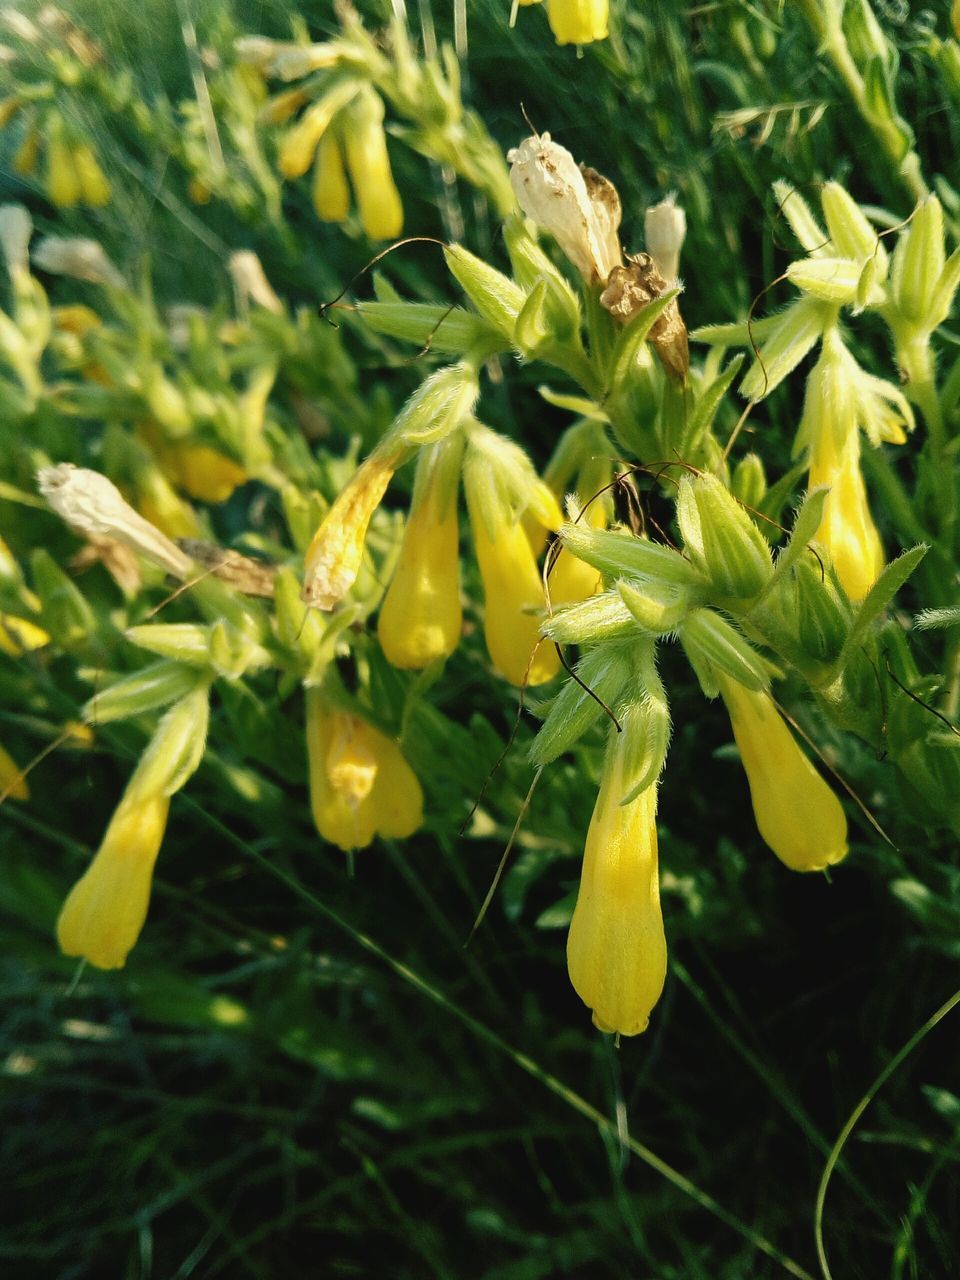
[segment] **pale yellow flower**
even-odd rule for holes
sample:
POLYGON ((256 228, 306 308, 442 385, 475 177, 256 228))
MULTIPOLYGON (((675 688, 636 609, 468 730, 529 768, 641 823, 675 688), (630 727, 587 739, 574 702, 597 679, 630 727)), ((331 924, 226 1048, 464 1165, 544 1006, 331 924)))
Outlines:
POLYGON ((459 466, 460 442, 455 440, 422 451, 413 501, 405 529, 397 565, 379 612, 378 633, 383 652, 394 666, 404 669, 421 669, 437 659, 448 656, 458 646, 462 625, 459 572, 459 533, 456 474, 448 474, 459 466))
POLYGON ((396 744, 360 717, 331 708, 320 689, 306 690, 306 737, 311 808, 315 824, 322 837, 345 851, 367 847, 376 835, 386 838, 408 838, 422 823, 423 797, 419 782, 396 744))
POLYGON ((581 999, 593 1012, 594 1023, 601 1031, 632 1035, 642 1033, 661 994, 666 976, 667 951, 660 904, 656 819, 657 795, 655 783, 625 805, 620 803, 631 787, 625 772, 625 744, 614 742, 610 750, 586 841, 581 879, 567 944, 567 960, 571 982, 581 999))
POLYGON ((847 822, 840 802, 802 750, 767 692, 749 690, 734 680, 716 672, 721 694, 727 707, 740 756, 748 781, 757 827, 764 840, 786 867, 800 871, 819 871, 842 860, 847 852, 847 822))

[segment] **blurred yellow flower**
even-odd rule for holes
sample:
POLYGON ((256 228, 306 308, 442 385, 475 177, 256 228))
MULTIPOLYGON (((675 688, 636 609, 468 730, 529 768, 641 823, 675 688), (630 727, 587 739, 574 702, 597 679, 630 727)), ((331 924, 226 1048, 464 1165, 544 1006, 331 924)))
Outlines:
POLYGON ((21 768, 2 746, 0 746, 0 792, 4 797, 20 801, 25 801, 29 799, 29 790, 25 777, 23 777, 21 768))
POLYGON ((401 234, 403 225, 403 207, 392 174, 383 124, 384 106, 379 94, 365 86, 343 113, 343 138, 347 167, 355 195, 364 232, 371 240, 392 239, 401 234))
POLYGON ((802 750, 767 692, 750 690, 729 677, 717 672, 717 680, 725 703, 748 782, 757 826, 762 838, 786 866, 796 871, 817 871, 841 861, 847 852, 847 822, 840 802, 802 750))
POLYGON ((376 836, 401 839, 411 835, 422 823, 423 800, 421 786, 396 743, 355 715, 331 708, 320 689, 306 690, 306 738, 311 807, 315 824, 321 837, 345 851, 367 847, 376 836))

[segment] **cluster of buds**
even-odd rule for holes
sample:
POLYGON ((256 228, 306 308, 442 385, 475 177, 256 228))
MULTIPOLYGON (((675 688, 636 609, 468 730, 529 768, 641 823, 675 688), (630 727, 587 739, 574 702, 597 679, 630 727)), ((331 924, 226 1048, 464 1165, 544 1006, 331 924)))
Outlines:
POLYGON ((768 614, 782 615, 793 593, 799 565, 819 517, 819 504, 798 525, 792 542, 775 569, 767 543, 747 513, 716 477, 703 474, 680 479, 677 505, 682 551, 618 529, 595 530, 581 522, 564 525, 559 533, 565 547, 602 574, 608 589, 584 601, 558 610, 542 627, 548 639, 581 647, 576 682, 568 683, 551 705, 531 752, 535 764, 544 765, 569 748, 606 709, 617 720, 610 730, 598 799, 587 837, 581 882, 567 946, 571 980, 601 1029, 631 1035, 643 1030, 664 983, 667 953, 657 886, 656 786, 666 758, 670 726, 667 695, 656 669, 656 644, 677 637, 705 696, 724 700, 746 775, 759 834, 780 860, 793 871, 819 871, 840 861, 847 852, 846 819, 836 795, 810 762, 782 716, 770 692, 770 682, 779 672, 747 639, 746 628, 762 635, 761 624, 768 614))
POLYGON ((933 438, 941 436, 940 410, 932 388, 931 333, 948 316, 960 279, 960 250, 945 256, 942 206, 934 195, 926 197, 900 231, 892 256, 862 209, 837 182, 826 183, 820 195, 825 231, 801 196, 785 182, 773 185, 781 212, 809 256, 790 264, 785 274, 802 295, 776 316, 751 324, 709 326, 695 331, 693 338, 717 346, 758 344, 758 353, 740 386, 741 393, 752 403, 765 399, 820 341, 823 349, 809 383, 796 450, 805 451, 810 471, 809 488, 830 487, 819 538, 851 600, 862 600, 882 571, 885 556, 869 508, 860 463, 860 429, 872 444, 903 442, 914 423, 910 400, 922 409, 933 438), (855 315, 872 310, 888 324, 904 382, 903 390, 861 369, 844 342, 839 320, 845 308, 855 315))

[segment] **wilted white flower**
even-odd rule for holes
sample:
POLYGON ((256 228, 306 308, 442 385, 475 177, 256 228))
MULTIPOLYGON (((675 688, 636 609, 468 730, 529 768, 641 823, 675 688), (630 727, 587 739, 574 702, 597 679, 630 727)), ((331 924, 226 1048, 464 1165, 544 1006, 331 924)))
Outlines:
POLYGON ((125 288, 126 282, 99 242, 91 239, 49 236, 40 241, 33 253, 33 262, 42 269, 51 273, 69 276, 88 283, 108 285, 115 288, 125 288))
POLYGON ((622 253, 618 235, 621 213, 619 196, 611 183, 593 170, 577 165, 571 153, 544 134, 529 137, 509 153, 511 183, 522 210, 540 226, 552 234, 565 254, 589 283, 605 283, 613 269, 622 264, 622 253))
POLYGON ((18 204, 0 205, 0 249, 11 274, 28 268, 28 245, 32 230, 32 221, 25 207, 18 204))
POLYGON ((105 476, 95 471, 65 463, 41 469, 37 476, 39 489, 54 511, 78 533, 115 539, 180 579, 187 579, 191 571, 191 560, 162 532, 136 512, 124 499, 114 484, 105 476))
POLYGON ((676 204, 676 193, 671 193, 662 201, 646 210, 645 217, 645 241, 646 249, 653 259, 662 276, 670 283, 677 279, 679 267, 679 255, 685 238, 687 226, 685 211, 676 204))
POLYGON ((283 304, 267 279, 261 263, 256 253, 249 250, 242 250, 232 253, 227 266, 233 281, 238 310, 243 311, 248 307, 251 301, 277 314, 283 314, 283 304))

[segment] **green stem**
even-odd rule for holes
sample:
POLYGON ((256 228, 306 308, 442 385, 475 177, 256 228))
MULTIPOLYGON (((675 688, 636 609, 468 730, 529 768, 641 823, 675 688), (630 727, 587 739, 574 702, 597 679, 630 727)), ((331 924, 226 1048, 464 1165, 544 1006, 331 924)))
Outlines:
POLYGON ((798 0, 798 6, 820 43, 820 50, 829 58, 861 117, 873 133, 901 181, 916 202, 922 199, 930 192, 923 178, 920 158, 912 149, 902 154, 903 137, 893 123, 885 128, 871 110, 867 98, 864 80, 849 49, 841 24, 833 9, 819 0, 798 0))

